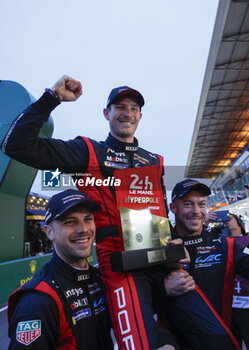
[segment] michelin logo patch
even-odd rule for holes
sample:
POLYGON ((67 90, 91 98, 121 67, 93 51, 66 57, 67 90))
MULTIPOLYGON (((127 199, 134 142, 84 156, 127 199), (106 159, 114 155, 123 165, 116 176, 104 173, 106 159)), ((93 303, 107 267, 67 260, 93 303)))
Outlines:
POLYGON ((26 321, 20 322, 17 324, 16 335, 16 340, 20 343, 25 345, 29 345, 41 336, 41 320, 29 320, 31 321, 26 321))
POLYGON ((75 325, 77 321, 81 320, 83 318, 90 317, 92 315, 91 310, 89 307, 88 309, 86 309, 79 311, 73 315, 72 320, 74 325, 75 325))
POLYGON ((129 167, 129 165, 127 164, 122 164, 124 163, 121 164, 108 161, 105 161, 104 164, 105 166, 115 168, 121 169, 125 169, 129 167))

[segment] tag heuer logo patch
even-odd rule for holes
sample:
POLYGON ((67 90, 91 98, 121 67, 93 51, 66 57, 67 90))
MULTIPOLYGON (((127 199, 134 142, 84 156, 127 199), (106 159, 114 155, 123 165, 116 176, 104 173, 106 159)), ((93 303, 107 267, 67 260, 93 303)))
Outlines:
POLYGON ((30 320, 32 321, 27 321, 19 322, 17 326, 16 333, 16 337, 17 341, 25 345, 29 345, 39 337, 40 337, 41 333, 41 320, 30 320))

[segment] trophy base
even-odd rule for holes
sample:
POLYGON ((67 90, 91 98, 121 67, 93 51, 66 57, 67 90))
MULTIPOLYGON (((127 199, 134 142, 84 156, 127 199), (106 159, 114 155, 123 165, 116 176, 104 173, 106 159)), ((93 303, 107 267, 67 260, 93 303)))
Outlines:
POLYGON ((172 245, 155 248, 142 249, 136 250, 117 252, 110 255, 110 260, 112 271, 125 272, 141 268, 145 268, 147 267, 165 263, 170 263, 177 262, 185 257, 184 246, 179 244, 175 245, 172 245))

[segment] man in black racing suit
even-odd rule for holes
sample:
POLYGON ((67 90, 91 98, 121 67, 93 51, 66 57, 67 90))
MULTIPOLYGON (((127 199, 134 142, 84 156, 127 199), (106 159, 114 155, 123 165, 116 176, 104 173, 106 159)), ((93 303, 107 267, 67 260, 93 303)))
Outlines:
POLYGON ((76 190, 66 190, 52 197, 48 205, 45 230, 48 236, 53 242, 55 250, 51 261, 43 267, 39 273, 35 275, 33 279, 10 295, 8 305, 9 331, 10 342, 9 349, 74 350, 75 349, 108 350, 113 349, 113 343, 110 335, 111 323, 108 310, 106 304, 104 288, 101 278, 97 269, 88 265, 87 258, 91 253, 92 246, 95 236, 94 212, 100 210, 99 204, 90 200, 88 196, 76 190))
MULTIPOLYGON (((231 238, 219 235, 215 230, 208 230, 203 224, 206 218, 207 202, 207 197, 210 193, 209 187, 195 180, 190 179, 186 179, 176 184, 172 192, 172 203, 170 203, 170 209, 175 215, 175 226, 173 234, 174 238, 181 238, 190 255, 191 261, 189 265, 186 269, 194 278, 196 285, 196 292, 205 299, 210 308, 210 320, 214 317, 219 318, 225 329, 229 327, 234 287, 234 281, 235 271, 249 280, 249 250, 231 238)), ((185 304, 184 297, 175 297, 169 298, 166 306, 170 321, 176 326, 176 334, 183 334, 188 326, 186 322, 186 318, 190 304, 185 304)), ((225 333, 221 327, 217 332, 216 347, 211 348, 221 348, 218 343, 225 333)), ((197 312, 202 313, 203 309, 197 298, 193 302, 192 306, 197 312)), ((198 326, 196 322, 196 332, 202 325, 201 318, 198 318, 198 326)), ((235 348, 240 348, 237 344, 235 348)), ((167 278, 170 280, 170 274, 167 278)))

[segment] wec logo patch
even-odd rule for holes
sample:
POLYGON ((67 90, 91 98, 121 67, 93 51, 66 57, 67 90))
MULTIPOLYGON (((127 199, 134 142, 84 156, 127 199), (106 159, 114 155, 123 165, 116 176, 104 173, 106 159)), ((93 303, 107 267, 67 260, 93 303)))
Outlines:
POLYGON ((25 345, 29 345, 39 337, 41 336, 41 320, 30 320, 32 321, 27 321, 19 322, 17 326, 16 333, 16 340, 21 343, 25 345))

